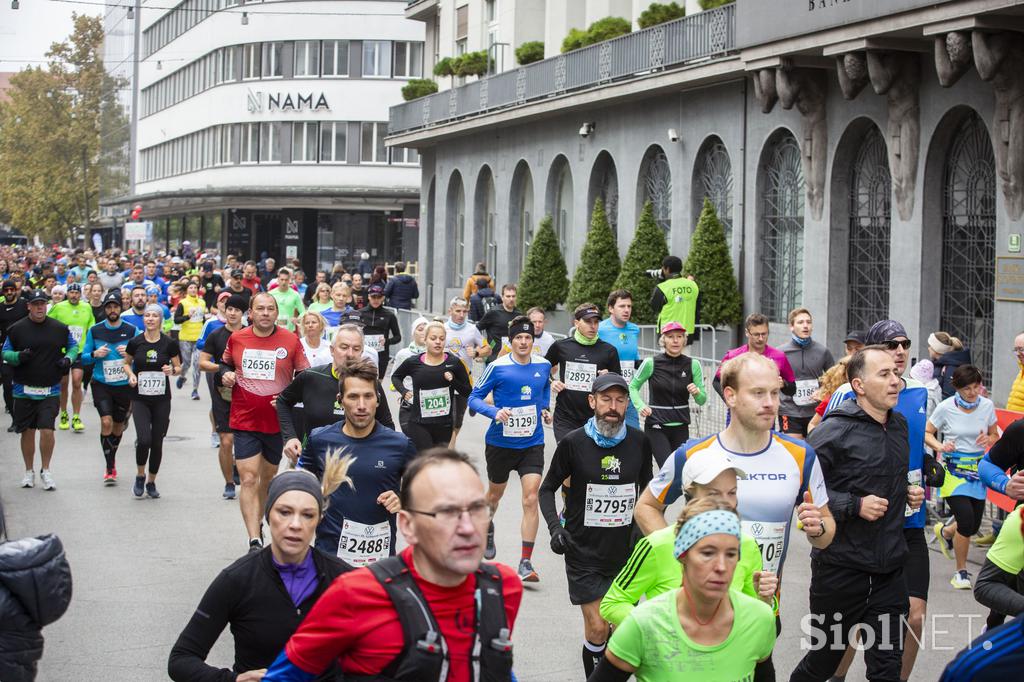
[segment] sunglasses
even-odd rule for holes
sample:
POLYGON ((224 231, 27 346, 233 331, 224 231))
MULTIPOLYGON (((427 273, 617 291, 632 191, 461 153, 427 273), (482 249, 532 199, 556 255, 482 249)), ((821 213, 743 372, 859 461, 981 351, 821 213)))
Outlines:
POLYGON ((895 350, 899 347, 901 347, 905 350, 910 350, 912 343, 910 339, 906 339, 901 341, 893 340, 884 341, 881 345, 885 346, 889 351, 895 350))

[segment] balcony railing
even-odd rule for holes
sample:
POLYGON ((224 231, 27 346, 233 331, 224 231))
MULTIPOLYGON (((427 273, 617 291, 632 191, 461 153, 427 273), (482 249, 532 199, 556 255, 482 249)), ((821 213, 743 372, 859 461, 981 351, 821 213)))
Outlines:
POLYGON ((718 56, 735 51, 735 4, 699 13, 481 79, 472 83, 391 107, 389 129, 391 135, 453 121, 470 116, 536 101, 718 56))

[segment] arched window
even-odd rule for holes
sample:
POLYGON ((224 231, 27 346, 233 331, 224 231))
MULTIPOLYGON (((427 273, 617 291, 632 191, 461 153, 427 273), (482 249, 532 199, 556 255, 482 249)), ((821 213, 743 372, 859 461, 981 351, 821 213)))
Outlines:
POLYGON ((567 159, 563 156, 559 156, 552 164, 548 181, 548 190, 546 206, 553 219, 553 225, 566 261, 570 263, 573 223, 573 181, 571 172, 567 159))
POLYGON ((644 204, 649 200, 652 204, 655 221, 666 232, 666 237, 670 235, 671 227, 672 184, 670 165, 665 152, 658 146, 653 146, 646 153, 641 168, 639 183, 640 206, 638 208, 638 216, 644 204))
POLYGON ((732 244, 733 177, 730 158, 727 149, 719 138, 713 137, 704 144, 696 168, 695 187, 698 195, 694 197, 694 226, 703 206, 703 199, 707 197, 715 209, 724 229, 727 243, 732 244))
POLYGON ((448 270, 449 274, 448 287, 461 287, 464 283, 466 276, 465 271, 465 194, 461 175, 456 171, 452 176, 449 184, 446 203, 447 213, 446 228, 449 246, 453 259, 448 270))
POLYGON ((761 263, 762 269, 761 312, 777 323, 785 321, 790 310, 797 306, 802 297, 804 211, 805 191, 800 149, 794 137, 786 132, 779 135, 767 148, 762 185, 761 208, 761 263))
POLYGON ((889 318, 891 206, 892 185, 885 141, 877 127, 871 125, 861 142, 850 170, 848 284, 847 330, 868 330, 876 321, 889 318))
POLYGON ((944 175, 940 325, 942 329, 960 338, 971 349, 973 361, 982 371, 986 385, 991 385, 992 354, 994 327, 994 287, 996 226, 995 168, 992 145, 984 122, 973 112, 961 124, 953 138, 946 161, 944 175))
POLYGON ((524 160, 519 162, 513 174, 509 205, 509 223, 510 227, 509 248, 511 252, 509 258, 510 267, 517 269, 510 274, 510 280, 517 281, 524 267, 534 233, 533 215, 534 197, 532 176, 527 162, 524 160))
POLYGON ((475 260, 484 260, 492 274, 496 274, 497 260, 496 219, 497 218, 494 179, 493 174, 488 166, 484 166, 481 170, 478 178, 475 196, 475 240, 474 248, 475 260))
POLYGON ((591 215, 597 199, 602 200, 609 225, 613 233, 617 233, 617 219, 619 192, 616 166, 610 154, 606 151, 602 151, 595 161, 591 175, 587 209, 591 215))

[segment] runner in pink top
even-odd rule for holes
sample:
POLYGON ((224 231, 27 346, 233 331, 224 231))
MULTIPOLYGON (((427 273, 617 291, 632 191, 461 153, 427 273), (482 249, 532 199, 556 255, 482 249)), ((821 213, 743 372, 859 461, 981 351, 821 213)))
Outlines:
MULTIPOLYGON (((747 317, 744 324, 747 343, 739 347, 728 351, 722 360, 722 364, 735 357, 747 352, 757 353, 769 358, 778 366, 781 379, 783 383, 781 390, 783 394, 792 396, 796 390, 795 375, 784 352, 767 344, 769 332, 769 319, 763 315, 756 312, 747 317)), ((714 379, 713 386, 717 393, 722 397, 722 392, 719 379, 720 365, 714 379)))

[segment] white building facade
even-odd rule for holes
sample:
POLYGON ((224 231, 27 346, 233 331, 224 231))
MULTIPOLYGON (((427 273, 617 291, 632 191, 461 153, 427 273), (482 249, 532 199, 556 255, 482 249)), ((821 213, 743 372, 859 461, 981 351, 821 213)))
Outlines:
POLYGON ((137 78, 133 87, 137 112, 131 194, 117 203, 123 212, 140 203, 143 219, 154 222, 153 247, 175 251, 186 240, 205 249, 251 257, 298 258, 306 269, 330 269, 336 262, 353 265, 363 249, 376 261, 400 260, 407 250, 415 255, 419 172, 417 152, 385 148, 389 107, 401 101, 401 86, 423 74, 424 26, 405 20, 402 0, 234 2, 230 0, 185 0, 170 9, 151 9, 136 3, 139 37, 137 78))

